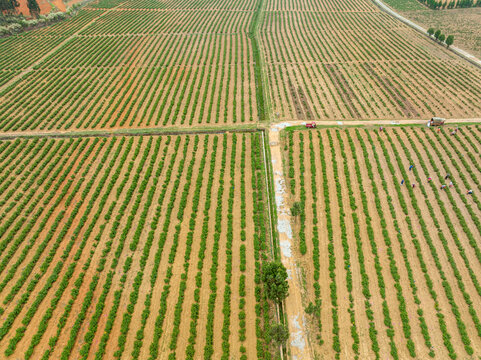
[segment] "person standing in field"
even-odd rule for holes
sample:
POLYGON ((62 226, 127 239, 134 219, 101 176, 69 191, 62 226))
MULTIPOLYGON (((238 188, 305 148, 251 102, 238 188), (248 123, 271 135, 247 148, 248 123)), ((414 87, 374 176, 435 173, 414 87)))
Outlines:
POLYGON ((451 176, 449 175, 451 174, 447 173, 444 178, 445 180, 449 178, 451 176))
POLYGON ((401 185, 404 185, 404 179, 401 180, 401 185))
POLYGON ((409 171, 411 171, 414 166, 414 165, 411 164, 409 167, 409 171))
POLYGON ((412 183, 412 188, 415 188, 415 183, 412 183))

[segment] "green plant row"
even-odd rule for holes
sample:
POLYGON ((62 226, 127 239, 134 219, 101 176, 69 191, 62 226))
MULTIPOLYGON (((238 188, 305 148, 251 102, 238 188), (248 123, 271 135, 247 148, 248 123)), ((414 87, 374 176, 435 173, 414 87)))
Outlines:
MULTIPOLYGON (((399 304, 399 309, 402 325, 404 335, 407 341, 406 345, 411 357, 416 357, 415 346, 411 338, 411 328, 408 315, 406 302, 403 294, 399 271, 395 259, 394 254, 385 216, 384 216, 380 199, 379 192, 375 180, 372 166, 364 152, 365 164, 370 181, 376 207, 382 229, 382 234, 387 250, 389 261, 390 272, 395 283, 396 294, 399 304)), ((348 132, 348 140, 354 158, 356 162, 356 172, 361 191, 364 195, 362 184, 362 178, 357 160, 357 156, 355 152, 355 147, 352 138, 348 132)), ((366 204, 367 206, 367 197, 362 195, 361 195, 366 204)), ((365 143, 361 142, 361 147, 365 143)))
POLYGON ((222 202, 224 191, 224 181, 227 158, 227 135, 224 134, 222 148, 222 157, 220 169, 219 182, 215 215, 214 240, 213 248, 211 254, 212 263, 210 270, 210 278, 209 287, 211 291, 208 302, 208 308, 207 321, 205 331, 205 342, 203 354, 204 360, 211 360, 214 352, 214 334, 215 306, 217 295, 217 281, 218 259, 219 255, 218 253, 222 227, 223 206, 222 202))
MULTIPOLYGON (((331 151, 331 158, 333 169, 333 175, 336 182, 336 193, 339 212, 339 218, 341 243, 343 248, 344 269, 346 273, 346 285, 349 296, 349 307, 348 311, 351 324, 350 330, 353 341, 352 348, 355 355, 355 359, 359 359, 359 353, 360 341, 355 319, 354 298, 352 294, 353 286, 350 253, 346 222, 346 215, 344 208, 342 193, 342 185, 340 179, 338 166, 333 139, 330 130, 327 134, 331 151)), ((343 176, 346 180, 350 195, 350 202, 351 210, 355 210, 356 207, 352 195, 352 186, 350 182, 350 175, 343 143, 338 131, 336 131, 337 138, 340 146, 340 150, 343 158, 344 172, 343 176)))
MULTIPOLYGON (((467 352, 471 352, 470 340, 466 333, 466 327, 460 316, 459 309, 454 299, 452 290, 450 285, 442 268, 438 253, 428 230, 421 211, 417 202, 416 195, 413 190, 414 189, 408 187, 412 205, 415 210, 418 222, 422 229, 424 238, 430 249, 431 254, 435 262, 436 267, 442 280, 444 289, 457 323, 459 331, 467 352)), ((423 194, 425 202, 436 228, 439 228, 439 224, 436 218, 433 207, 429 201, 423 185, 420 180, 416 166, 413 170, 419 184, 419 188, 423 194)), ((444 337, 444 341, 449 353, 449 356, 453 359, 457 357, 449 338, 444 337)), ((396 154, 396 160, 403 176, 407 177, 401 160, 397 152, 396 154)), ((413 159, 410 157, 410 153, 407 147, 401 142, 400 144, 409 162, 412 163, 413 159)), ((386 138, 394 149, 396 149, 394 144, 389 134, 386 132, 386 138)), ((446 240, 442 233, 437 232, 441 242, 445 242, 446 240)), ((420 161, 421 165, 424 164, 422 158, 420 161)), ((442 330, 444 335, 448 331, 442 330)))
MULTIPOLYGON (((429 349, 429 356, 434 357, 435 353, 432 349, 432 344, 427 325, 421 305, 421 301, 417 294, 417 287, 414 279, 412 267, 409 260, 409 256, 406 247, 400 228, 395 208, 392 202, 392 198, 389 192, 388 187, 380 161, 378 153, 374 151, 373 155, 375 159, 377 168, 381 181, 382 187, 386 196, 390 211, 391 216, 398 243, 399 243, 401 252, 403 256, 404 263, 408 276, 410 286, 414 301, 417 306, 417 312, 420 328, 424 338, 426 347, 429 349)), ((358 129, 356 131, 356 136, 362 148, 364 158, 368 159, 367 147, 358 129)), ((368 132, 368 141, 373 141, 372 140, 368 132)), ((396 183, 397 187, 395 191, 399 191, 399 184, 396 183)), ((372 173, 372 166, 369 164, 370 173, 372 173)), ((372 183, 372 186, 377 188, 376 183, 372 183)), ((410 237, 414 238, 415 236, 412 232, 410 237)), ((348 133, 349 138, 351 143, 351 135, 348 133)), ((405 204, 402 199, 401 204, 405 204)), ((392 253, 391 249, 389 257, 392 253)))
MULTIPOLYGON (((86 262, 76 280, 70 294, 70 298, 64 310, 57 323, 57 330, 54 336, 51 337, 48 342, 49 346, 43 353, 42 360, 46 360, 49 359, 66 324, 75 302, 80 292, 80 289, 85 279, 86 272, 90 266, 91 258, 89 258, 86 262)), ((112 179, 117 179, 129 153, 133 143, 133 138, 128 143, 126 148, 121 158, 120 163, 117 167, 112 179)), ((105 223, 101 225, 98 233, 94 239, 95 244, 98 244, 102 236, 105 229, 105 223)), ((38 345, 35 340, 36 335, 35 334, 27 352, 28 353, 33 353, 34 346, 38 345)), ((104 248, 99 266, 103 266, 108 252, 104 248)), ((114 183, 111 181, 107 187, 111 190, 113 189, 114 183)), ((37 334, 41 335, 47 329, 43 330, 39 326, 39 330, 37 334)), ((112 241, 108 241, 105 248, 110 249, 112 241)), ((107 196, 104 195, 102 201, 106 201, 110 193, 106 193, 107 196)))
MULTIPOLYGON (((48 254, 44 259, 39 268, 39 272, 32 277, 23 294, 17 302, 15 307, 7 317, 0 329, 0 339, 6 336, 13 324, 13 322, 20 313, 34 291, 41 278, 46 274, 62 241, 65 237, 88 194, 88 192, 98 174, 99 174, 103 164, 99 164, 94 174, 81 195, 81 199, 77 202, 69 217, 63 226, 48 254)), ((34 301, 30 315, 27 316, 26 321, 33 316, 50 288, 57 279, 67 257, 74 244, 79 231, 85 223, 85 219, 83 216, 81 220, 69 242, 66 244, 65 249, 60 261, 58 261, 52 274, 47 280, 42 290, 40 290, 34 301)), ((4 304, 8 304, 27 282, 27 278, 31 275, 32 270, 40 258, 40 256, 55 233, 55 230, 51 230, 48 234, 44 242, 45 245, 39 247, 29 266, 23 271, 21 276, 4 299, 4 304)), ((52 227, 57 229, 66 210, 62 210, 56 219, 52 227)), ((92 152, 98 140, 97 138, 91 145, 87 153, 92 152)), ((15 339, 23 337, 22 328, 19 328, 15 339)), ((105 138, 101 146, 99 147, 95 155, 97 157, 105 142, 105 138)), ((88 169, 81 174, 81 179, 85 179, 88 169)), ((71 193, 77 193, 80 188, 76 186, 71 193)), ((12 347, 16 344, 14 339, 12 347)), ((68 189, 68 185, 63 189, 68 189)))
POLYGON ((334 248, 334 239, 332 219, 330 200, 329 184, 328 182, 326 160, 323 141, 322 140, 321 132, 317 132, 320 146, 320 164, 322 171, 322 181, 323 194, 326 222, 326 228, 329 242, 328 244, 329 266, 330 288, 331 308, 333 324, 332 333, 333 331, 333 343, 332 347, 335 352, 335 358, 340 359, 341 344, 339 334, 339 313, 338 315, 339 308, 337 295, 336 272, 336 260, 334 248))
POLYGON ((216 135, 213 140, 212 151, 210 161, 210 165, 208 181, 206 191, 206 200, 204 205, 202 229, 198 255, 197 269, 197 273, 195 278, 196 288, 194 292, 194 302, 191 306, 190 336, 189 337, 185 355, 187 360, 193 360, 195 355, 195 346, 197 335, 197 325, 200 314, 199 312, 200 306, 200 292, 202 285, 202 279, 206 247, 207 247, 207 240, 209 229, 209 211, 211 207, 212 200, 211 198, 214 176, 214 172, 216 168, 216 158, 218 143, 218 138, 216 135))

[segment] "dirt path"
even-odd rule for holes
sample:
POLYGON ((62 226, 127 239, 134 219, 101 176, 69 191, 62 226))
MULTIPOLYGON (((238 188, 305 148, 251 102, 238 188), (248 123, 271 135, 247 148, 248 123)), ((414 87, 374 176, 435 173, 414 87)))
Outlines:
MULTIPOLYGON (((373 0, 374 3, 383 11, 396 18, 407 25, 428 37, 432 39, 427 33, 427 30, 418 25, 399 14, 379 0, 373 0)), ((471 63, 481 68, 481 60, 466 51, 459 48, 455 46, 451 46, 449 49, 457 55, 465 59, 471 63)))
POLYGON ((281 249, 281 260, 290 275, 288 280, 289 286, 289 295, 285 302, 285 309, 287 314, 290 337, 289 342, 291 357, 293 359, 312 359, 312 352, 308 340, 306 322, 304 315, 304 308, 302 302, 301 293, 303 289, 300 269, 297 264, 296 259, 292 257, 292 237, 291 218, 287 204, 284 201, 284 195, 286 191, 283 170, 281 148, 279 144, 279 132, 282 128, 282 126, 275 125, 270 128, 269 135, 270 146, 272 161, 273 175, 275 186, 275 194, 278 218, 277 221, 277 226, 279 233, 279 241, 281 249))

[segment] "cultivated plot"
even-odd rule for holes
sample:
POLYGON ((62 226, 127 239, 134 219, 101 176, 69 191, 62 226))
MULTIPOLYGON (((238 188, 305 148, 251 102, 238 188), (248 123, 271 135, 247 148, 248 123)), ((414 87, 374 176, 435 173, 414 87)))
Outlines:
POLYGON ((481 132, 479 127, 462 127, 453 137, 445 128, 439 132, 425 128, 388 128, 383 132, 370 129, 325 129, 318 131, 289 131, 285 133, 285 164, 292 205, 296 201, 303 210, 294 223, 297 250, 305 275, 304 297, 313 348, 318 356, 328 358, 433 358, 443 359, 468 358, 481 355, 481 287, 479 281, 481 266, 481 249, 478 241, 481 236, 481 201, 480 164, 481 132))
POLYGON ((273 119, 323 120, 428 118, 434 114, 451 118, 476 117, 480 110, 479 98, 480 94, 481 71, 398 21, 381 12, 371 1, 273 1, 267 1, 261 30, 262 50, 266 64, 266 80, 268 84, 273 119))
POLYGON ((82 10, 79 15, 69 21, 23 35, 0 40, 0 48, 5 56, 0 61, 0 86, 10 81, 0 92, 0 131, 108 128, 237 124, 257 122, 258 118, 252 40, 249 34, 255 11, 255 2, 233 3, 206 2, 200 7, 191 8, 167 6, 163 9, 151 9, 148 1, 115 1, 108 4, 95 3, 82 10))
POLYGON ((269 233, 261 136, 257 133, 101 138, 12 140, 0 142, 0 312, 0 350, 2 358, 51 359, 108 359, 125 358, 140 359, 177 358, 181 359, 268 358, 271 350, 267 334, 271 313, 259 283, 261 262, 270 257, 269 233))

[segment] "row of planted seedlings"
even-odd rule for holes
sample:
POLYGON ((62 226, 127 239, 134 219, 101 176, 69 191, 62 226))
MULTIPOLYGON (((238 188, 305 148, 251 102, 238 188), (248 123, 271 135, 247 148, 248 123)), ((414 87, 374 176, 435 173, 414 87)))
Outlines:
POLYGON ((246 244, 247 240, 246 229, 247 220, 246 201, 246 183, 245 179, 246 163, 246 153, 247 149, 246 142, 246 137, 245 134, 242 138, 241 159, 240 167, 241 171, 240 186, 240 198, 241 202, 240 207, 241 214, 240 223, 240 237, 241 243, 239 246, 239 258, 240 256, 239 270, 241 274, 239 278, 239 288, 238 292, 239 298, 239 302, 238 306, 239 312, 238 318, 239 328, 238 338, 241 343, 239 350, 241 354, 240 360, 247 360, 247 355, 245 354, 247 351, 246 347, 243 345, 246 340, 246 327, 247 323, 246 308, 246 277, 245 273, 247 268, 247 251, 246 244))
MULTIPOLYGON (((384 215, 379 191, 374 176, 373 168, 365 152, 365 145, 363 149, 364 153, 365 164, 370 182, 371 189, 374 195, 374 199, 382 230, 382 237, 387 248, 387 252, 389 263, 390 272, 395 283, 394 287, 396 291, 396 296, 399 303, 399 311, 401 319, 403 333, 405 337, 408 351, 411 357, 416 357, 415 345, 411 337, 411 327, 408 314, 406 301, 404 297, 399 269, 395 258, 393 246, 390 236, 386 217, 384 215)), ((354 143, 349 133, 347 133, 348 140, 354 161, 355 161, 356 173, 357 178, 360 188, 361 195, 363 203, 363 210, 367 209, 367 196, 365 194, 362 183, 362 177, 354 143)), ((410 269, 409 263, 406 268, 410 269)), ((337 137, 341 138, 339 132, 337 137)), ((345 165, 347 170, 347 162, 345 165)))
POLYGON ((317 183, 317 170, 316 157, 314 148, 312 132, 309 132, 309 153, 311 177, 312 214, 312 259, 314 267, 313 279, 314 279, 313 287, 315 296, 314 307, 311 306, 312 313, 317 319, 317 327, 319 344, 321 345, 325 342, 322 338, 322 328, 321 313, 322 299, 321 288, 319 283, 320 277, 320 262, 321 258, 319 228, 318 208, 317 183))
MULTIPOLYGON (((453 223, 450 218, 449 213, 443 201, 439 192, 435 192, 435 197, 450 233, 458 250, 459 254, 463 260, 472 282, 477 293, 481 296, 481 287, 464 248, 457 231, 453 223)), ((466 288, 466 284, 463 280, 456 262, 450 249, 446 238, 442 230, 439 235, 449 261, 464 299, 469 308, 469 312, 473 321, 478 334, 481 338, 481 324, 478 316, 475 310, 472 306, 473 302, 466 288)), ((469 240, 470 245, 472 246, 479 261, 480 261, 479 253, 479 249, 469 228, 466 223, 465 219, 461 216, 460 209, 456 207, 451 194, 447 191, 447 195, 451 202, 453 211, 457 216, 460 221, 463 233, 469 240)), ((416 145, 411 138, 409 133, 405 133, 412 148, 419 160, 423 171, 427 174, 428 172, 427 167, 416 145)), ((464 324, 459 323, 462 340, 468 353, 473 351, 470 346, 470 341, 464 324)), ((433 158, 431 152, 426 152, 427 157, 431 165, 438 176, 441 181, 442 176, 436 166, 433 158)), ((431 189, 435 190, 436 186, 431 182, 431 189)), ((418 137, 421 146, 424 146, 422 139, 418 137)), ((433 148, 437 151, 432 142, 433 148)))
MULTIPOLYGON (((455 318, 459 333, 463 342, 465 350, 468 354, 472 354, 473 350, 471 346, 471 341, 466 330, 466 326, 461 317, 460 311, 454 297, 452 288, 444 270, 436 247, 434 244, 433 239, 428 229, 413 188, 408 187, 412 206, 416 214, 416 220, 422 230, 424 239, 428 246, 442 282, 444 291, 452 312, 455 318)), ((422 183, 416 167, 414 167, 413 171, 425 201, 425 205, 428 209, 436 229, 440 229, 440 224, 435 214, 433 206, 429 200, 427 193, 422 183)), ((447 331, 445 322, 440 322, 441 330, 443 334, 444 343, 448 351, 450 358, 458 358, 447 331)), ((447 238, 441 231, 437 231, 438 237, 442 244, 447 256, 451 266, 455 273, 458 272, 450 251, 447 245, 447 238)), ((395 154, 395 158, 402 175, 407 178, 407 174, 399 154, 396 149, 396 146, 390 135, 386 133, 387 140, 393 149, 395 154)), ((411 165, 413 160, 407 147, 402 141, 400 145, 406 156, 411 165)), ((419 159, 421 166, 424 164, 424 159, 419 159)), ((463 288, 460 281, 460 274, 457 283, 463 288)), ((438 319, 443 315, 438 313, 438 319)), ((439 192, 434 193, 439 197, 439 192)), ((385 146, 381 140, 381 146, 385 146)), ((435 294, 431 291, 432 296, 435 294)), ((399 134, 395 134, 399 137, 399 134)))
MULTIPOLYGON (((367 198, 363 196, 362 182, 359 182, 361 193, 362 203, 368 237, 371 248, 371 252, 374 258, 374 264, 376 272, 379 291, 381 298, 383 299, 382 306, 384 321, 386 328, 386 334, 389 339, 390 353, 394 358, 398 358, 398 351, 394 339, 394 331, 388 305, 386 301, 385 282, 381 269, 380 259, 375 239, 372 222, 367 205, 367 198)), ((378 331, 375 326, 374 319, 374 311, 372 303, 369 281, 369 277, 364 262, 365 258, 360 239, 360 228, 355 224, 359 223, 357 214, 354 210, 358 208, 351 192, 349 200, 351 210, 353 210, 353 218, 358 258, 361 274, 361 281, 362 291, 365 299, 364 303, 366 315, 369 322, 369 335, 371 342, 371 348, 374 353, 376 358, 380 358, 380 347, 377 335, 378 331)), ((331 134, 328 130, 327 134, 330 148, 334 150, 334 142, 331 134)), ((337 180, 336 185, 338 201, 342 201, 340 194, 341 186, 337 180)), ((344 221, 345 215, 343 211, 340 214, 340 227, 345 226, 344 221)), ((352 187, 350 177, 346 174, 347 187, 352 191, 352 187)), ((344 160, 346 157, 342 142, 339 142, 344 160)), ((333 167, 336 163, 334 153, 332 156, 333 167)), ((343 170, 348 171, 347 163, 345 161, 343 170)), ((350 268, 350 264, 345 264, 345 268, 350 268)))
POLYGON ((215 306, 217 295, 217 272, 219 265, 219 250, 222 227, 223 204, 225 171, 227 160, 227 136, 224 134, 222 146, 222 156, 217 197, 215 216, 215 223, 214 242, 211 254, 212 262, 210 269, 210 278, 209 287, 211 291, 208 302, 208 311, 205 332, 205 343, 203 351, 204 359, 212 359, 214 352, 214 328, 215 306))
MULTIPOLYGON (((97 211, 92 219, 96 219, 90 223, 88 229, 83 236, 83 241, 88 240, 93 231, 96 223, 101 216, 103 211, 107 203, 110 191, 112 191, 120 176, 121 171, 132 147, 133 139, 127 142, 125 147, 126 140, 122 139, 116 148, 115 153, 108 166, 108 169, 98 185, 105 185, 97 187, 103 191, 107 189, 101 199, 97 211), (119 161, 109 181, 107 181, 110 172, 119 161), (124 151, 122 151, 125 145, 124 151)), ((96 251, 92 249, 88 257, 85 261, 81 271, 76 277, 70 292, 70 298, 57 324, 57 329, 56 334, 49 339, 49 348, 45 350, 42 359, 48 359, 50 356, 60 336, 75 303, 85 278, 86 273, 89 269, 96 251)), ((35 348, 40 342, 48 327, 48 323, 53 316, 57 303, 60 299, 52 301, 50 307, 46 312, 32 339, 28 348, 25 354, 25 358, 31 358, 34 352, 35 348)), ((93 239, 93 247, 96 249, 100 241, 105 230, 108 218, 105 214, 103 224, 99 225, 99 230, 93 239)), ((99 262, 98 271, 102 271, 106 261, 107 251, 103 250, 101 261, 99 262)), ((85 346, 88 346, 88 339, 85 346)), ((77 261, 81 261, 79 256, 77 261)), ((111 245, 111 241, 107 243, 111 245)))
POLYGON ((330 292, 331 306, 332 326, 333 342, 332 347, 335 352, 335 358, 340 359, 341 343, 339 333, 339 307, 337 291, 336 274, 336 255, 334 249, 334 233, 332 219, 330 197, 326 157, 323 143, 321 135, 321 131, 317 133, 320 147, 320 166, 322 170, 322 194, 324 201, 324 214, 326 222, 326 226, 328 241, 329 274, 330 282, 330 292))
MULTIPOLYGON (((432 344, 423 310, 421 306, 421 301, 418 295, 418 291, 413 274, 413 269, 409 259, 408 251, 401 230, 395 206, 393 204, 391 195, 389 195, 388 184, 384 176, 384 172, 377 151, 372 153, 377 169, 377 173, 380 179, 389 208, 396 236, 404 262, 404 264, 408 277, 414 303, 417 307, 417 312, 420 329, 426 346, 429 350, 429 356, 434 358, 435 354, 432 348, 432 344)), ((400 276, 395 263, 392 247, 388 251, 391 264, 390 266, 393 277, 396 283, 396 290, 403 290, 400 286, 400 276)), ((370 162, 366 160, 366 167, 371 181, 371 185, 375 194, 380 194, 375 181, 374 182, 373 168, 370 162)), ((365 159, 368 159, 368 149, 360 132, 356 129, 356 136, 362 149, 362 153, 365 159)), ((360 171, 356 154, 354 153, 355 147, 350 133, 347 133, 353 156, 356 162, 356 172, 360 171)), ((383 229, 383 235, 385 242, 392 246, 392 241, 389 239, 387 231, 386 220, 381 222, 383 229)), ((401 315, 405 320, 408 315, 406 309, 406 305, 404 300, 400 300, 400 309, 401 315)), ((376 206, 380 217, 384 218, 382 205, 379 203, 379 199, 376 195, 376 206)), ((401 198, 400 203, 404 212, 405 204, 401 198)), ((408 324, 402 330, 409 330, 408 324)), ((414 349, 413 345, 408 345, 410 347, 414 349)), ((410 237, 414 237, 412 232, 410 237)), ((367 140, 372 141, 370 137, 367 140)))
MULTIPOLYGON (((434 287, 434 283, 433 279, 429 273, 421 244, 415 231, 415 223, 409 214, 409 207, 396 176, 397 171, 394 166, 384 141, 378 134, 378 140, 388 167, 390 175, 392 176, 392 181, 396 189, 396 194, 401 206, 401 208, 405 217, 404 220, 407 225, 413 246, 415 247, 417 257, 422 271, 424 275, 425 282, 434 303, 439 326, 442 334, 443 342, 451 358, 457 358, 451 340, 451 335, 448 331, 445 316, 442 312, 438 296, 434 287)), ((368 130, 366 130, 366 136, 376 158, 380 159, 376 152, 376 146, 368 130)), ((413 194, 414 190, 408 187, 409 197, 412 201, 412 206, 415 212, 418 205, 413 194)), ((395 157, 400 172, 403 177, 407 177, 407 173, 399 158, 395 157)), ((418 315, 423 315, 423 312, 418 310, 418 315)), ((427 230, 423 228, 423 237, 427 230)))
MULTIPOLYGON (((68 339, 61 352, 61 359, 69 359, 77 340, 81 329, 87 317, 90 308, 93 304, 95 292, 98 285, 102 281, 104 272, 104 264, 100 264, 96 269, 95 275, 90 279, 89 290, 83 298, 76 316, 71 319, 74 322, 68 334, 68 339)), ((148 160, 152 145, 154 139, 150 138, 147 142, 141 158, 139 162, 139 166, 136 170, 131 186, 124 201, 119 210, 124 214, 126 208, 129 204, 139 183, 141 173, 144 165, 148 160)), ((132 227, 134 217, 130 216, 119 240, 119 245, 111 266, 117 265, 120 254, 126 240, 129 231, 132 227)), ((152 170, 147 170, 139 186, 139 193, 143 193, 145 189, 144 182, 150 177, 152 170)), ((112 272, 108 272, 105 278, 104 289, 109 287, 111 283, 116 283, 112 272)), ((134 157, 139 156, 141 149, 142 141, 141 139, 134 152, 134 157)), ((138 199, 132 207, 133 214, 137 213, 140 203, 138 199)), ((112 232, 116 232, 120 224, 114 221, 110 236, 112 236, 112 232)), ((128 264, 132 263, 127 260, 124 266, 124 271, 128 272, 128 264)), ((86 349, 93 339, 87 338, 86 349)), ((102 303, 105 301, 104 297, 100 295, 99 302, 102 303)), ((107 245, 110 252, 112 245, 111 243, 107 245)), ((82 355, 85 359, 85 347, 82 352, 82 355)), ((119 281, 121 285, 124 284, 122 277, 119 281)), ((120 186, 125 186, 122 182, 120 186)))
MULTIPOLYGON (((236 134, 233 134, 231 144, 230 178, 229 185, 229 194, 228 203, 227 222, 226 245, 225 253, 226 257, 225 272, 225 281, 222 314, 223 312, 224 317, 222 329, 222 354, 221 359, 226 360, 230 359, 230 337, 231 333, 230 328, 231 320, 231 316, 232 272, 232 268, 234 229, 234 216, 233 212, 234 208, 235 171, 237 143, 237 138, 236 134)), ((244 314, 239 316, 239 321, 245 320, 245 312, 244 314)))
MULTIPOLYGON (((60 196, 64 202, 64 209, 59 212, 43 242, 38 247, 29 264, 25 267, 15 283, 3 300, 3 304, 8 306, 20 292, 24 285, 26 285, 25 291, 16 302, 14 308, 7 316, 0 329, 0 338, 3 339, 10 331, 14 321, 28 302, 36 287, 47 273, 54 258, 58 258, 57 251, 62 243, 64 247, 64 251, 57 262, 50 276, 44 282, 43 288, 38 291, 27 313, 22 320, 23 326, 18 328, 14 337, 10 339, 10 346, 7 350, 8 356, 23 336, 30 321, 47 295, 48 291, 54 284, 58 278, 61 271, 68 258, 80 230, 85 224, 86 220, 83 216, 73 232, 69 242, 63 242, 83 204, 87 199, 89 191, 102 168, 103 163, 98 165, 94 174, 91 174, 91 179, 81 193, 80 200, 76 202, 67 220, 62 221, 65 214, 70 207, 73 197, 77 194, 91 167, 91 162, 81 174, 79 180, 66 199, 67 191, 74 181, 67 182, 60 196), (48 255, 41 257, 46 247, 50 246, 48 255), (55 234, 56 240, 50 243, 55 234), (37 264, 41 258, 43 260, 41 264, 37 264), (60 229, 59 234, 55 233, 60 229)), ((105 138, 95 152, 94 159, 98 157, 105 143, 105 138)), ((86 153, 90 154, 95 148, 99 140, 95 139, 86 153)), ((83 160, 78 165, 74 174, 82 168, 83 160)))
POLYGON ((254 233, 253 239, 254 253, 254 258, 255 306, 256 318, 255 325, 257 341, 256 349, 257 351, 257 358, 264 359, 272 359, 274 351, 272 350, 270 329, 271 319, 275 316, 273 304, 268 299, 264 291, 262 284, 262 272, 263 264, 268 262, 271 257, 271 245, 268 240, 270 235, 269 220, 266 211, 268 206, 267 199, 267 188, 264 164, 263 159, 263 143, 259 133, 251 134, 251 167, 252 171, 251 184, 252 188, 254 233))

